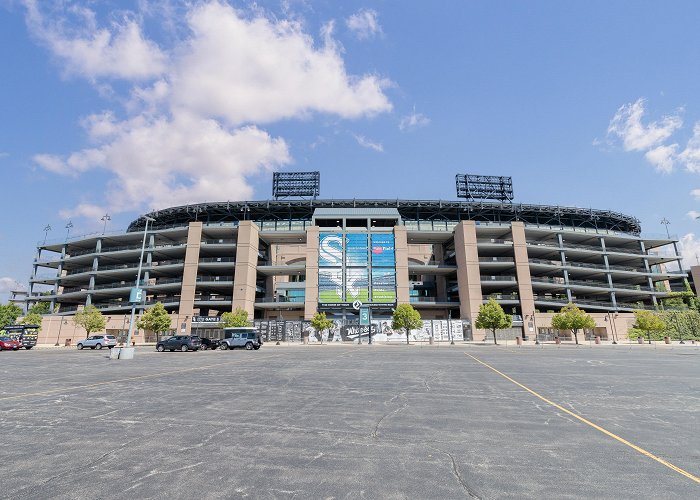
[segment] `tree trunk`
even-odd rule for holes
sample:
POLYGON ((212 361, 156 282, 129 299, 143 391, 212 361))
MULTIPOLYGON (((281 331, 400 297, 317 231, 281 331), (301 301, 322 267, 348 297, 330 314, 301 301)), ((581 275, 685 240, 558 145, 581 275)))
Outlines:
POLYGON ((575 338, 575 342, 578 346, 577 331, 577 330, 573 330, 573 333, 575 338))
POLYGON ((494 343, 494 345, 498 345, 497 342, 496 336, 496 332, 494 328, 492 331, 494 343))
POLYGON ((407 345, 409 345, 409 330, 408 328, 404 329, 406 330, 406 335, 407 345))

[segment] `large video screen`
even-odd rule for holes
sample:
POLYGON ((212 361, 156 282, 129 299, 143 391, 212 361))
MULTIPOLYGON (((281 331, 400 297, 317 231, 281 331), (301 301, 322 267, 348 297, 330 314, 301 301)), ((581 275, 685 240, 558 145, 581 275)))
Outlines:
POLYGON ((368 262, 368 234, 348 234, 346 237, 346 266, 357 266, 366 267, 368 262))
POLYGON ((372 267, 395 267, 395 255, 394 236, 391 232, 390 234, 380 233, 380 234, 371 234, 371 241, 372 267))
POLYGON ((319 270, 319 302, 340 302, 344 299, 342 298, 343 286, 343 277, 341 268, 324 268, 319 270))
POLYGON ((346 268, 346 275, 345 287, 346 295, 346 301, 351 302, 357 300, 364 302, 369 302, 369 290, 368 269, 366 268, 346 268))
POLYGON ((395 269, 390 269, 372 268, 372 303, 392 303, 396 301, 396 278, 395 269))
POLYGON ((319 240, 319 266, 341 267, 343 264, 343 238, 342 234, 334 233, 321 233, 319 240))

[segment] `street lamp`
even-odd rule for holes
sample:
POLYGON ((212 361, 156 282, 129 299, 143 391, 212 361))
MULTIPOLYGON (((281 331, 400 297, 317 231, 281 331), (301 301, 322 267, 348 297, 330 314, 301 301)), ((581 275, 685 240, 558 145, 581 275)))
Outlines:
POLYGON ((69 221, 68 224, 67 223, 65 227, 67 230, 66 241, 68 240, 70 231, 73 226, 73 225, 72 221, 69 221))
POLYGON ((607 312, 609 313, 606 313, 605 321, 610 323, 611 326, 612 344, 618 344, 617 340, 616 329, 615 320, 619 314, 615 313, 614 316, 611 312, 607 312))
POLYGON ((450 340, 450 345, 454 345, 454 338, 452 334, 451 327, 451 309, 449 309, 448 312, 448 333, 450 340))
MULTIPOLYGON (((106 225, 108 221, 111 221, 111 218, 109 214, 105 214, 100 220, 102 220, 104 223, 103 228, 103 232, 102 234, 104 235, 106 231, 106 225)), ((147 219, 148 221, 148 218, 147 219)))
POLYGON ((46 242, 48 231, 52 230, 51 225, 49 224, 47 224, 44 229, 45 234, 44 243, 43 241, 44 245, 46 242))
POLYGON ((67 320, 63 319, 59 324, 59 330, 56 341, 55 346, 59 346, 59 341, 62 328, 63 325, 68 323, 67 320))
MULTIPOLYGON (((135 289, 139 289, 140 285, 142 265, 149 222, 153 222, 156 220, 150 217, 145 217, 145 222, 144 231, 137 275, 135 289)), ((130 299, 132 303, 129 328, 126 344, 126 349, 133 349, 131 346, 132 337, 134 326, 134 321, 136 306, 142 300, 136 300, 137 298, 141 299, 140 294, 137 293, 138 297, 131 297, 130 299)), ((131 351, 131 357, 133 357, 133 351, 131 351)), ((128 360, 130 356, 127 355, 128 360)), ((109 217, 107 214, 105 217, 109 217)))
POLYGON ((532 321, 533 321, 533 325, 535 336, 535 345, 540 345, 540 343, 538 339, 538 332, 536 324, 535 314, 534 310, 531 315, 532 321))

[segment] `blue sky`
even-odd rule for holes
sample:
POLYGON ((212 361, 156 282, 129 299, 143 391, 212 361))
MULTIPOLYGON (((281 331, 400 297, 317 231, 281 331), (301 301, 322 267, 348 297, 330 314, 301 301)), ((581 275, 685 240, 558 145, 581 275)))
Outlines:
POLYGON ((8 288, 28 282, 36 246, 50 224, 49 240, 65 239, 69 220, 75 236, 103 230, 102 215, 110 214, 107 230, 122 230, 138 215, 152 209, 192 202, 269 198, 272 172, 278 170, 321 170, 321 197, 455 199, 454 174, 471 173, 513 176, 516 202, 554 204, 615 210, 639 217, 644 233, 663 233, 662 217, 670 221, 669 231, 681 238, 688 265, 696 261, 700 202, 700 103, 697 90, 700 79, 700 3, 689 1, 483 2, 313 1, 103 1, 0 0, 0 163, 5 207, 0 228, 0 299, 5 300, 8 288))

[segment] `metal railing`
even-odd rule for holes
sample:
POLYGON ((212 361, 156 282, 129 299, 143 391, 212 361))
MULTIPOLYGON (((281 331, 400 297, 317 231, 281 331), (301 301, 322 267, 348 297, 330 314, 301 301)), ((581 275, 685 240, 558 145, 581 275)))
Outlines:
POLYGON ((482 263, 496 262, 501 263, 514 263, 514 258, 512 257, 479 257, 479 262, 482 263))
POLYGON ((481 275, 480 277, 480 281, 516 281, 516 277, 514 276, 504 276, 506 275, 495 276, 481 275))

